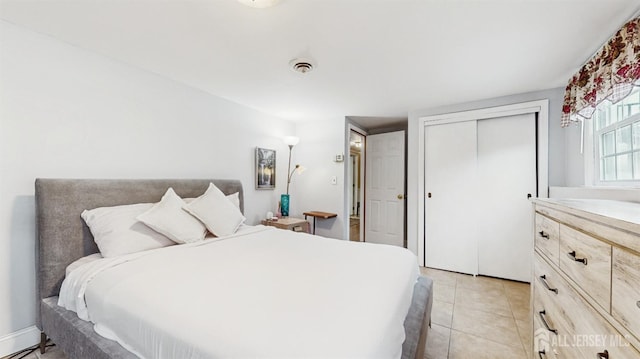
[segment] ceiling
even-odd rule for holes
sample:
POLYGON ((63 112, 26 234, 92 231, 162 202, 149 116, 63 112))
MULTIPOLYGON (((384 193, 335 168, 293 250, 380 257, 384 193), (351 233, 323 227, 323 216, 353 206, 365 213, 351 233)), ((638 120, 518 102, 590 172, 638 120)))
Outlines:
POLYGON ((189 85, 215 95, 277 116, 296 121, 354 116, 404 118, 412 110, 564 86, 568 78, 627 20, 640 9, 636 0, 283 0, 275 7, 263 9, 250 8, 234 0, 164 1, 134 0, 24 0, 14 1, 0 0, 0 18, 80 47, 189 85), (290 71, 289 61, 297 57, 311 58, 317 64, 313 71, 304 75, 290 71))

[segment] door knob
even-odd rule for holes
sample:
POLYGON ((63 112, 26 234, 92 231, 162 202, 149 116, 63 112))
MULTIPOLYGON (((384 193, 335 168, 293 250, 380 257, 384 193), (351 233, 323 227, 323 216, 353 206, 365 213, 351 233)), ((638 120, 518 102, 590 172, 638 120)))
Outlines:
POLYGON ((397 197, 400 201, 401 200, 405 197, 401 194, 398 194, 397 197))

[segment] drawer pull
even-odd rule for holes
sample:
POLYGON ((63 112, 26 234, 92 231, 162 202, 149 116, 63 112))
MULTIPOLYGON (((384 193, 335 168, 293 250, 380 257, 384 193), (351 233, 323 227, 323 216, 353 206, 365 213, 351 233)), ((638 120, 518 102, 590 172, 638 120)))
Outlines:
POLYGON ((605 351, 601 353, 597 353, 597 358, 600 359, 609 359, 609 354, 607 350, 603 350, 605 351))
POLYGON ((543 350, 540 350, 538 353, 540 359, 542 359, 546 358, 546 352, 543 348, 543 350))
POLYGON ((587 265, 587 258, 577 258, 576 255, 576 251, 571 251, 573 252, 569 252, 568 255, 570 258, 576 262, 580 262, 584 264, 585 265, 587 265))
POLYGON ((639 309, 640 307, 640 301, 637 301, 636 304, 639 309))
POLYGON ((552 329, 548 324, 545 318, 546 312, 546 310, 543 310, 539 312, 539 315, 544 325, 548 331, 552 332, 557 335, 558 333, 557 329, 552 329))
POLYGON ((542 238, 549 239, 549 234, 545 233, 544 231, 540 231, 539 234, 542 238))
POLYGON ((547 290, 554 292, 557 294, 558 294, 558 289, 556 288, 550 288, 546 280, 546 275, 541 275, 539 278, 542 283, 547 290))

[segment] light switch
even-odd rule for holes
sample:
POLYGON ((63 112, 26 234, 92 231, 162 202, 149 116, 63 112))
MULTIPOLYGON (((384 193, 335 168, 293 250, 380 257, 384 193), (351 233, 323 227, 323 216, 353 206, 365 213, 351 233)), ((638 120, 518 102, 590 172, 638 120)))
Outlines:
POLYGON ((331 179, 331 184, 333 185, 337 185, 337 176, 332 176, 331 179))

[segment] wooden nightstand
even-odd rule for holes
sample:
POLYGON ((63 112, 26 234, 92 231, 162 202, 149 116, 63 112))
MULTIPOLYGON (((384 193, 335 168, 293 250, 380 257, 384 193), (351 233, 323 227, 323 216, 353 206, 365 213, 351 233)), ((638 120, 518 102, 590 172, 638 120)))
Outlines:
POLYGON ((267 226, 273 226, 280 229, 292 230, 298 232, 304 232, 309 233, 309 223, 305 219, 290 217, 281 218, 276 221, 266 220, 262 220, 260 224, 267 226))

